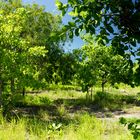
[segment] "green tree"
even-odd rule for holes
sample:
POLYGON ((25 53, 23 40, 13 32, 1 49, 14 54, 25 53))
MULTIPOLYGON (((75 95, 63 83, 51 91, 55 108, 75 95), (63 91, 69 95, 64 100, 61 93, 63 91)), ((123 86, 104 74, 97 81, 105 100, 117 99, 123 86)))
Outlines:
MULTIPOLYGON (((16 0, 12 1, 6 1, 8 2, 2 1, 0 4, 0 30, 1 34, 0 35, 0 41, 1 45, 0 48, 1 52, 0 65, 0 83, 1 90, 0 88, 1 93, 4 88, 5 82, 9 87, 9 82, 11 86, 11 92, 13 92, 17 89, 25 89, 25 87, 29 87, 38 88, 45 79, 43 75, 48 71, 47 67, 52 63, 51 59, 53 59, 52 53, 56 52, 54 55, 56 60, 56 58, 61 51, 62 49, 58 47, 65 41, 65 37, 59 37, 55 35, 61 32, 61 20, 59 16, 55 16, 45 11, 45 9, 35 4, 33 5, 23 5, 20 0, 16 0)), ((8 91, 9 93, 9 88, 8 91)))
POLYGON ((59 69, 58 74, 60 75, 62 84, 72 84, 74 76, 76 72, 76 61, 75 57, 73 53, 67 52, 69 53, 64 53, 62 57, 61 57, 59 69))
POLYGON ((93 43, 89 43, 84 46, 83 46, 81 50, 82 52, 82 61, 80 62, 81 66, 80 73, 80 78, 83 82, 86 87, 91 87, 95 84, 100 83, 102 88, 103 93, 104 91, 104 87, 106 83, 109 83, 113 85, 116 83, 118 83, 122 82, 128 84, 132 84, 133 76, 133 69, 132 71, 133 66, 132 62, 130 59, 128 54, 124 55, 126 56, 124 57, 120 55, 115 55, 114 52, 113 47, 109 47, 96 45, 93 43))
POLYGON ((78 84, 82 87, 82 91, 87 92, 87 96, 89 93, 89 89, 93 87, 96 83, 96 77, 94 72, 95 72, 89 63, 89 59, 86 58, 88 57, 85 53, 87 52, 85 51, 81 48, 82 49, 77 49, 73 50, 73 54, 75 55, 76 64, 75 67, 76 71, 75 78, 78 84))
POLYGON ((15 80, 19 80, 19 78, 22 74, 22 79, 26 74, 32 76, 36 73, 36 72, 31 62, 33 61, 32 56, 40 56, 45 55, 46 51, 44 47, 45 46, 40 46, 34 45, 36 46, 30 46, 30 42, 29 42, 24 38, 21 35, 21 34, 26 23, 27 16, 28 14, 26 9, 24 8, 18 8, 13 12, 11 12, 7 14, 6 15, 4 10, 1 10, 1 24, 0 28, 1 34, 0 38, 1 42, 1 51, 2 55, 1 60, 1 76, 0 76, 2 81, 8 82, 9 80, 13 81, 15 80))
POLYGON ((140 42, 140 35, 139 37, 140 31, 140 1, 138 0, 75 0, 77 1, 70 0, 65 4, 57 0, 56 4, 59 10, 61 10, 63 16, 68 12, 72 17, 72 21, 67 24, 66 27, 70 35, 72 38, 74 34, 78 36, 81 31, 83 31, 87 33, 95 34, 97 39, 99 43, 104 45, 109 43, 113 46, 117 53, 121 54, 122 55, 124 54, 125 50, 129 50, 133 55, 135 55, 137 51, 139 52, 136 47, 138 42, 139 44, 140 42))

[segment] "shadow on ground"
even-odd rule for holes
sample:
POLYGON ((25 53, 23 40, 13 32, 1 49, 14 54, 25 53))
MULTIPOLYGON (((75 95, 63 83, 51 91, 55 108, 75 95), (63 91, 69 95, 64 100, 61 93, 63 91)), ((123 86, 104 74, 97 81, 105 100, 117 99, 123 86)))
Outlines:
MULTIPOLYGON (((43 105, 29 105, 23 104, 23 107, 20 103, 20 107, 16 105, 15 114, 18 114, 18 116, 22 116, 31 117, 35 116, 39 118, 42 118, 43 115, 48 117, 48 121, 60 121, 66 123, 72 120, 74 115, 74 114, 83 113, 87 113, 93 115, 100 118, 109 117, 113 117, 113 115, 118 115, 125 114, 124 108, 129 108, 135 106, 139 106, 140 104, 139 98, 137 96, 127 95, 122 95, 106 93, 98 92, 93 96, 92 100, 88 99, 88 100, 84 98, 80 98, 76 99, 72 98, 68 99, 69 98, 60 98, 56 99, 52 102, 50 102, 47 100, 46 99, 47 103, 43 102, 43 105)), ((45 101, 41 99, 39 99, 42 101, 45 101)))
POLYGON ((65 127, 66 126, 70 124, 77 124, 82 113, 83 114, 87 114, 100 118, 112 118, 116 115, 124 115, 128 113, 124 111, 124 108, 127 108, 140 105, 139 96, 125 95, 119 95, 107 93, 97 92, 93 97, 92 99, 80 98, 74 99, 76 98, 58 98, 52 101, 46 97, 43 97, 33 96, 25 98, 21 97, 18 96, 14 98, 12 104, 14 104, 14 107, 11 112, 12 116, 17 118, 25 118, 27 119, 27 123, 29 128, 32 127, 32 129, 31 130, 36 128, 40 128, 40 131, 43 131, 43 129, 46 129, 46 126, 51 126, 51 124, 55 123, 56 125, 60 123, 65 127), (39 127, 42 126, 41 128, 39 127))

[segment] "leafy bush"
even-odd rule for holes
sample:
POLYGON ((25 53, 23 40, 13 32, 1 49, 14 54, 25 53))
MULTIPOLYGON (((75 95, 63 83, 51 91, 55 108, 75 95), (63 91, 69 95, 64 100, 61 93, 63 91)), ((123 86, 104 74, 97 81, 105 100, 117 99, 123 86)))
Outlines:
POLYGON ((105 92, 97 92, 94 96, 94 103, 96 104, 101 108, 107 108, 111 110, 117 109, 121 109, 127 104, 136 104, 137 100, 137 98, 135 96, 131 95, 113 94, 105 92))
POLYGON ((11 115, 11 110, 12 110, 14 105, 13 104, 12 99, 12 95, 10 94, 3 94, 2 97, 2 112, 3 116, 7 117, 8 119, 11 115))
POLYGON ((117 102, 115 96, 112 94, 104 92, 97 92, 94 96, 94 103, 98 105, 100 109, 101 108, 108 108, 112 110, 118 108, 120 108, 120 104, 117 104, 117 102))
POLYGON ((140 140, 140 119, 132 120, 128 120, 124 118, 120 118, 120 123, 124 125, 125 127, 127 125, 128 130, 130 130, 132 135, 134 136, 132 137, 136 140, 140 140))

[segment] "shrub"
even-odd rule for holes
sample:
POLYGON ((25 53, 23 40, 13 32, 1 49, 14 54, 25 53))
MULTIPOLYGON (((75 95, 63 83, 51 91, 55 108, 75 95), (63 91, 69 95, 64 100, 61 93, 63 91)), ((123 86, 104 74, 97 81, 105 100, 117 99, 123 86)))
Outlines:
POLYGON ((121 119, 120 117, 120 123, 124 125, 125 127, 127 125, 128 130, 130 130, 132 135, 134 136, 132 137, 136 140, 140 140, 140 119, 128 120, 122 117, 121 119))

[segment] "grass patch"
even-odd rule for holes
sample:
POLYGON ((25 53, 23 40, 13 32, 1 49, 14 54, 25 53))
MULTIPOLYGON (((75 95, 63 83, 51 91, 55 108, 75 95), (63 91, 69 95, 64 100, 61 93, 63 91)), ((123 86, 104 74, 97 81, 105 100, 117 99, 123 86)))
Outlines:
POLYGON ((120 110, 125 108, 126 107, 128 106, 126 105, 133 104, 137 104, 139 100, 138 99, 136 96, 132 95, 115 94, 104 92, 105 93, 101 92, 98 92, 94 95, 93 99, 94 97, 94 103, 98 105, 100 109, 104 109, 106 108, 113 111, 116 110, 120 110))
POLYGON ((66 125, 60 122, 46 122, 39 120, 41 119, 34 118, 30 119, 24 118, 18 120, 14 120, 14 119, 9 122, 5 121, 1 116, 0 125, 0 139, 5 140, 11 139, 16 140, 20 139, 23 140, 27 139, 32 140, 44 140, 48 139, 53 140, 65 140, 63 139, 70 140, 98 140, 102 139, 102 140, 106 139, 111 140, 113 139, 118 140, 132 140, 132 137, 130 133, 123 127, 118 123, 117 122, 113 122, 113 123, 107 120, 103 120, 95 118, 95 117, 88 114, 75 114, 75 115, 72 121, 70 121, 68 125, 66 125))
POLYGON ((19 139, 40 140, 70 140, 68 139, 75 140, 113 140, 111 139, 120 140, 131 140, 134 138, 127 129, 120 124, 117 119, 111 117, 114 110, 122 109, 126 107, 130 104, 136 106, 136 104, 139 100, 139 96, 119 94, 115 93, 106 93, 98 92, 93 95, 93 100, 86 100, 86 94, 81 92, 71 91, 57 90, 59 91, 52 91, 41 94, 35 95, 28 94, 24 97, 18 94, 12 97, 11 103, 14 104, 14 110, 17 117, 13 117, 7 121, 4 117, 0 116, 0 139, 4 140, 11 139, 15 140, 21 138, 19 139), (106 117, 110 117, 109 119, 103 118, 102 115, 104 113, 106 117), (96 118, 97 114, 101 114, 101 118, 96 118))

